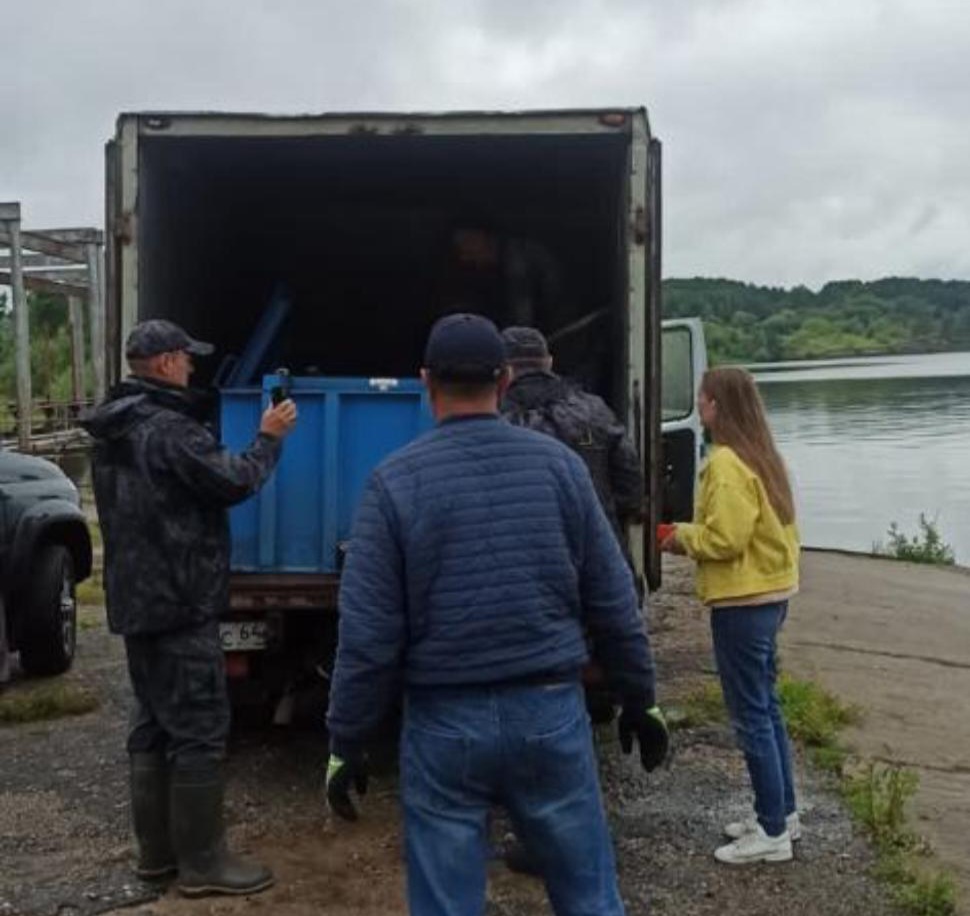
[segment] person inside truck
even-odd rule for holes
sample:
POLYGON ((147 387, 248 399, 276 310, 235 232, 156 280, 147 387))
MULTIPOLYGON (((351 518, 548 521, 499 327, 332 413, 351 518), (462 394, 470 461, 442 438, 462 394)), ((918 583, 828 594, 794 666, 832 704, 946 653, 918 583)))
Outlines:
POLYGON ((132 373, 81 421, 94 440, 92 463, 94 493, 103 536, 106 608, 110 630, 124 637, 134 704, 128 740, 132 821, 138 849, 137 875, 144 880, 165 880, 177 876, 177 888, 186 896, 257 893, 274 883, 271 870, 231 855, 226 847, 223 814, 224 780, 222 766, 231 719, 217 619, 228 603, 229 553, 228 507, 248 498, 265 483, 277 463, 284 438, 296 423, 296 408, 291 400, 266 408, 251 446, 237 455, 225 450, 199 419, 199 401, 189 383, 194 357, 213 353, 213 345, 194 340, 173 322, 157 319, 137 324, 126 341, 126 357, 132 373))
POLYGON ((435 322, 426 345, 423 372, 437 426, 384 460, 371 474, 357 514, 341 581, 338 646, 327 721, 331 741, 325 791, 331 808, 340 818, 357 819, 350 789, 367 790, 366 745, 402 691, 405 706, 400 755, 409 911, 422 916, 481 915, 485 905, 488 814, 495 804, 508 810, 518 834, 534 852, 556 916, 623 913, 580 677, 588 658, 587 632, 624 702, 618 730, 627 753, 637 741, 643 768, 651 770, 662 761, 667 737, 655 705, 654 666, 633 580, 582 460, 556 439, 503 422, 497 409, 509 379, 504 342, 492 321, 475 314, 455 314, 435 322))
POLYGON ((440 294, 439 315, 461 308, 484 314, 501 314, 506 322, 532 324, 551 311, 559 301, 561 293, 561 272, 559 264, 547 246, 533 239, 513 237, 498 230, 489 219, 479 216, 454 222, 450 233, 449 251, 440 294))

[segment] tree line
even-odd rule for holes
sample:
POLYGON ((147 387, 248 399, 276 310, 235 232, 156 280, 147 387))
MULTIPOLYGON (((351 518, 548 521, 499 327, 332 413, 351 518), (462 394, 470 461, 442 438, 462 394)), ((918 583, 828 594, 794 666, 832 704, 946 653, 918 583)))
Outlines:
MULTIPOLYGON (((27 296, 30 337, 30 360, 32 395, 34 401, 67 401, 72 399, 71 342, 68 307, 66 298, 55 294, 29 291, 27 296)), ((14 419, 10 408, 16 397, 15 336, 13 317, 6 294, 0 293, 0 433, 9 434, 14 419)), ((86 396, 90 396, 93 377, 90 364, 90 353, 85 353, 87 390, 86 396)))
MULTIPOLYGON (((803 285, 790 289, 762 286, 724 279, 692 278, 663 281, 663 308, 665 317, 700 317, 704 321, 710 361, 743 363, 865 355, 970 350, 970 282, 890 278, 869 282, 850 280, 828 283, 815 293, 803 285)), ((35 400, 58 401, 71 399, 71 339, 66 298, 49 293, 28 292, 28 309, 31 334, 30 360, 33 392, 35 400)), ((0 413, 15 398, 14 327, 6 296, 0 293, 0 413)), ((86 374, 89 388, 92 377, 89 364, 86 374)))
POLYGON ((663 284, 663 316, 703 318, 711 363, 740 362, 744 363, 867 355, 970 350, 970 282, 890 278, 868 282, 850 280, 827 283, 816 293, 802 285, 789 289, 754 285, 726 279, 666 279, 663 284))

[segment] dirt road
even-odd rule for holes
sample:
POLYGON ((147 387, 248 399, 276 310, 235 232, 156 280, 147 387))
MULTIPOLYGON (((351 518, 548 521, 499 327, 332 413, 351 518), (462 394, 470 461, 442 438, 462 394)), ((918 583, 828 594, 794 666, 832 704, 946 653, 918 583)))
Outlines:
MULTIPOLYGON (((101 627, 83 631, 78 661, 68 677, 93 689, 102 701, 99 711, 74 719, 0 729, 0 916, 92 916, 125 906, 141 916, 245 916, 264 913, 282 916, 403 916, 405 910, 394 777, 376 779, 357 825, 336 824, 323 806, 321 788, 325 743, 322 735, 309 731, 248 732, 238 736, 231 750, 229 808, 232 844, 270 863, 279 878, 275 889, 250 899, 185 901, 171 892, 161 897, 132 878, 123 738, 128 694, 120 643, 101 627)), ((892 909, 867 871, 873 859, 837 801, 813 775, 800 768, 798 777, 806 837, 798 846, 794 863, 737 870, 715 864, 710 852, 721 842, 719 825, 746 814, 751 801, 741 760, 725 725, 708 725, 677 731, 671 768, 648 776, 619 752, 612 727, 599 732, 602 781, 615 838, 622 891, 630 916, 647 914, 775 916, 781 908, 789 916, 888 916, 892 909)), ((653 602, 652 621, 664 703, 669 707, 712 673, 707 612, 693 600, 689 564, 676 560, 668 567, 664 591, 653 602)), ((549 912, 540 883, 508 874, 497 862, 490 871, 488 916, 535 916, 549 912)))
POLYGON ((901 763, 918 771, 921 783, 913 804, 917 829, 932 842, 941 861, 953 870, 962 888, 964 909, 970 907, 970 714, 966 711, 970 690, 970 570, 952 569, 809 551, 803 555, 801 594, 794 600, 784 643, 786 665, 802 676, 813 677, 846 700, 859 704, 866 713, 862 723, 845 737, 864 756, 901 763))

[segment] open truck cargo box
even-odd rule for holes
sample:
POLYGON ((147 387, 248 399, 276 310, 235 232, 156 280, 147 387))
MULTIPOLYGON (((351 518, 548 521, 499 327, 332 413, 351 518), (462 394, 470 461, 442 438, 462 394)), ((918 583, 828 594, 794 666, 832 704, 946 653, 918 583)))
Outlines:
MULTIPOLYGON (((652 542, 659 501, 660 406, 659 402, 660 152, 643 109, 512 113, 267 115, 159 113, 122 114, 107 150, 108 367, 114 380, 124 372, 122 341, 137 320, 166 316, 235 357, 242 354, 276 288, 285 285, 291 305, 272 363, 258 367, 264 373, 286 365, 295 376, 416 378, 428 329, 437 316, 464 304, 443 299, 449 244, 456 225, 485 224, 503 238, 541 245, 558 267, 557 295, 540 303, 530 320, 551 338, 558 370, 600 393, 625 420, 645 463, 650 520, 631 534, 633 555, 652 583, 659 581, 659 559, 652 542)), ((501 327, 519 318, 505 302, 484 309, 501 327)), ((219 363, 200 365, 198 380, 210 382, 219 363)))

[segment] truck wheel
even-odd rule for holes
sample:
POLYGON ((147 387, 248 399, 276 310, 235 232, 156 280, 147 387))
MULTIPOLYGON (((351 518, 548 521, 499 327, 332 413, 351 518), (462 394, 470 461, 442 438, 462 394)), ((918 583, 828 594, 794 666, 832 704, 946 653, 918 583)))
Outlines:
POLYGON ((26 673, 34 675, 55 675, 66 671, 72 664, 76 646, 77 609, 74 565, 71 554, 65 546, 53 544, 42 547, 35 559, 20 609, 21 621, 20 656, 21 666, 26 673))

